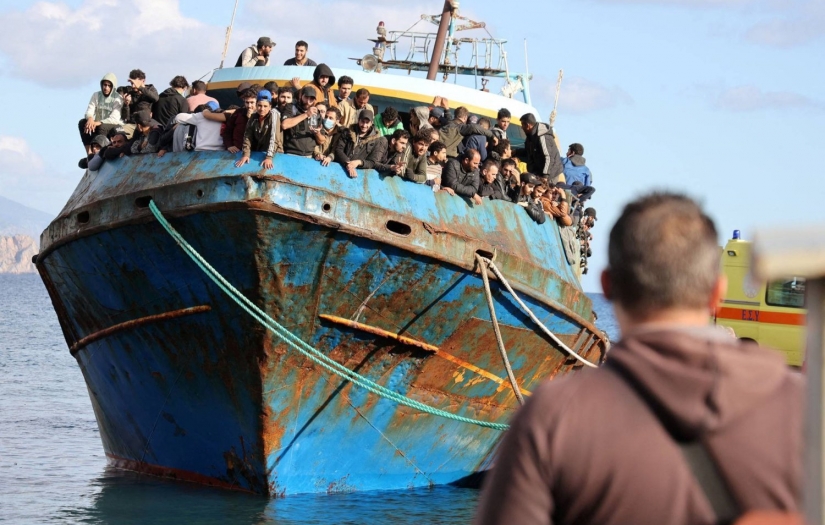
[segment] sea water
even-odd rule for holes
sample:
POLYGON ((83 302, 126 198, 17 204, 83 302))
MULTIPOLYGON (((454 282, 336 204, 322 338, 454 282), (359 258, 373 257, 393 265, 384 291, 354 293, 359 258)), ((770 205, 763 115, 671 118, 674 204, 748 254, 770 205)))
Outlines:
MULTIPOLYGON (((447 487, 414 490, 290 496, 282 499, 271 499, 108 469, 87 390, 76 361, 70 356, 44 286, 36 275, 0 275, 0 521, 11 523, 172 524, 411 524, 470 524, 479 494, 478 490, 447 487)), ((609 305, 600 294, 591 295, 599 319, 596 324, 615 341, 619 336, 609 305)))

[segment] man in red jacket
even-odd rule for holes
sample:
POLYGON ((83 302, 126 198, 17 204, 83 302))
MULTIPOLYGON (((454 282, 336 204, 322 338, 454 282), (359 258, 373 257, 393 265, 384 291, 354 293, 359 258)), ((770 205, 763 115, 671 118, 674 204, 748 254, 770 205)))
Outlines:
POLYGON ((234 112, 231 116, 226 119, 226 125, 222 133, 222 137, 224 145, 229 152, 234 154, 242 150, 244 135, 247 123, 250 117, 255 113, 257 94, 252 90, 247 90, 240 96, 244 106, 234 112))
POLYGON ((749 511, 798 512, 801 499, 803 386, 800 375, 788 370, 781 355, 735 339, 708 322, 724 294, 727 282, 720 272, 718 237, 712 221, 692 200, 680 195, 653 193, 627 205, 609 237, 609 266, 601 276, 605 296, 612 301, 622 335, 602 368, 543 383, 515 417, 500 446, 495 466, 485 484, 475 524, 642 524, 685 525, 729 522, 749 511))

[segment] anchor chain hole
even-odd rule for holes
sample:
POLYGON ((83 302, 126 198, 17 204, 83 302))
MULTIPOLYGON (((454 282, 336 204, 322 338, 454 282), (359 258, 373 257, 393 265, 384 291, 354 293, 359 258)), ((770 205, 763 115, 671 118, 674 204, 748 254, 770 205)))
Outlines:
POLYGON ((412 228, 408 225, 394 220, 389 220, 386 224, 386 228, 391 232, 399 235, 406 236, 412 232, 412 228))

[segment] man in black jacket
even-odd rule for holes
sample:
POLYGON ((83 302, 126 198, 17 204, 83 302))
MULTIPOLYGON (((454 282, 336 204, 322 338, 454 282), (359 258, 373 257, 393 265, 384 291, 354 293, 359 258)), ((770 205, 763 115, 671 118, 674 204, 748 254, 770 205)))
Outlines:
POLYGON ((542 182, 538 177, 533 174, 528 172, 521 175, 521 184, 518 190, 518 195, 511 195, 515 203, 525 208, 528 214, 533 220, 539 224, 543 224, 547 220, 541 203, 533 199, 532 194, 536 186, 541 184, 542 182))
POLYGON ((442 173, 442 186, 451 189, 458 195, 471 199, 473 203, 480 205, 483 203, 481 196, 478 194, 480 186, 480 176, 478 168, 480 161, 480 155, 478 151, 474 149, 467 149, 462 156, 460 160, 456 159, 449 159, 442 173))
POLYGON ((387 142, 374 127, 374 112, 369 109, 362 109, 358 116, 358 121, 347 129, 339 141, 335 154, 335 158, 342 166, 350 178, 357 178, 357 169, 371 169, 376 167, 384 157, 387 146, 387 142))
POLYGON ((481 167, 481 176, 482 180, 479 194, 482 198, 486 197, 492 200, 503 200, 509 202, 513 202, 509 194, 509 186, 503 175, 499 171, 499 166, 494 160, 486 160, 481 167))
POLYGON ((179 75, 174 77, 170 83, 170 87, 160 94, 159 98, 152 108, 152 115, 154 119, 167 129, 172 126, 172 121, 179 113, 189 113, 189 104, 183 96, 184 91, 190 86, 185 77, 179 75))
POLYGON ((307 85, 300 91, 298 103, 286 107, 281 115, 281 127, 283 131, 283 149, 285 153, 305 157, 312 157, 316 145, 323 144, 324 139, 321 133, 321 120, 316 107, 316 91, 307 85))
POLYGON ((531 112, 521 116, 521 126, 526 135, 525 147, 514 151, 512 155, 525 161, 529 172, 544 178, 553 183, 559 182, 560 176, 564 170, 559 151, 555 141, 553 130, 546 124, 537 122, 536 118, 531 112))
POLYGON ((387 147, 383 158, 375 167, 376 170, 385 175, 403 175, 406 169, 406 165, 410 154, 408 147, 410 135, 406 130, 401 129, 396 131, 390 136, 385 136, 384 139, 387 143, 387 147))
MULTIPOLYGON (((143 102, 153 105, 157 102, 159 97, 157 89, 151 84, 145 84, 146 75, 141 69, 135 69, 130 72, 128 81, 130 85, 122 94, 124 101, 124 107, 129 106, 128 116, 130 116, 139 111, 138 105, 143 102)), ((128 119, 124 114, 124 121, 128 119)))

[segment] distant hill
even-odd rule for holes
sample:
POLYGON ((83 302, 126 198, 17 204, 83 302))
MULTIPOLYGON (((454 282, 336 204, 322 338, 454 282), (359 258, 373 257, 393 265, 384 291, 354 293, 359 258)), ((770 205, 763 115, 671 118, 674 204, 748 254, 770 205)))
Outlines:
POLYGON ((54 217, 49 214, 23 205, 16 202, 0 196, 0 236, 26 235, 38 241, 41 233, 48 225, 54 217))
POLYGON ((0 236, 0 273, 9 273, 13 274, 32 273, 36 272, 36 268, 32 261, 32 257, 38 253, 38 244, 36 240, 26 235, 16 235, 14 236, 0 236))

